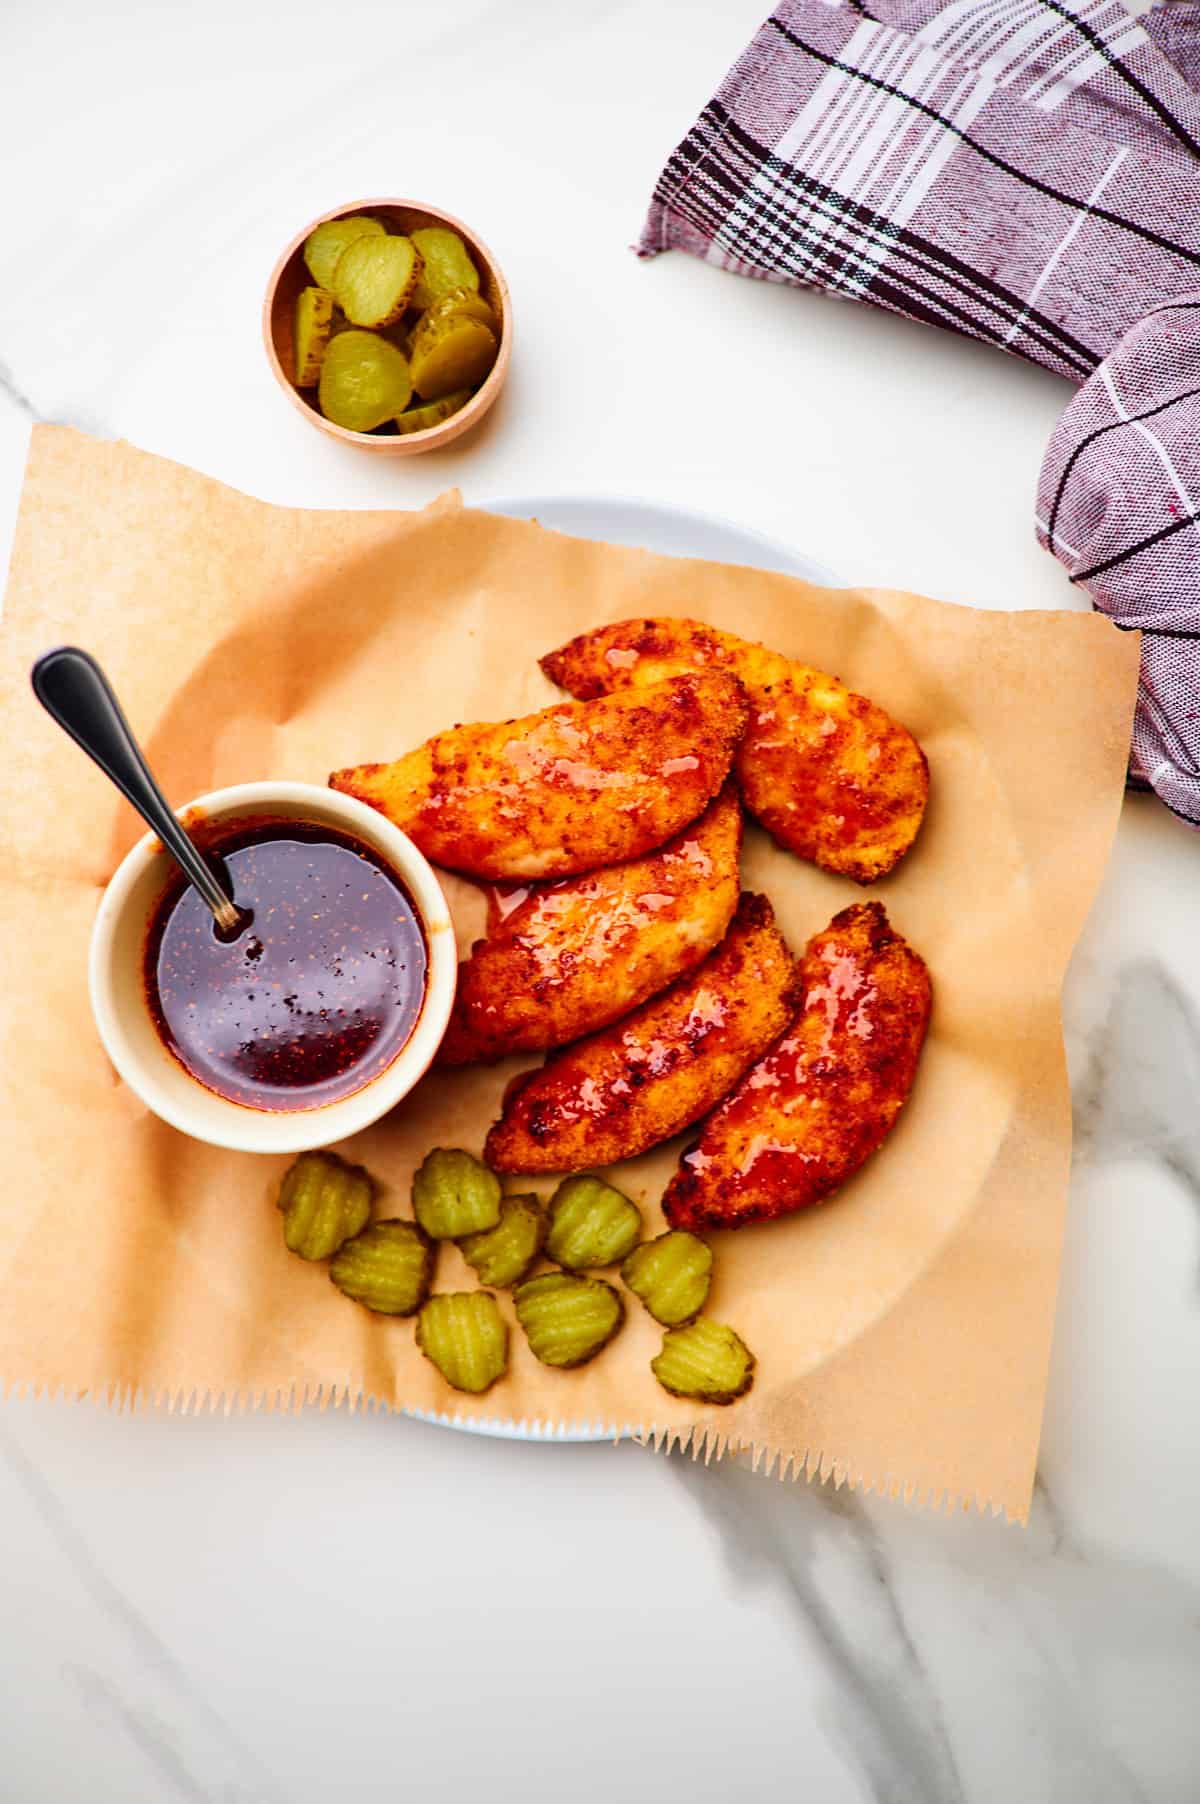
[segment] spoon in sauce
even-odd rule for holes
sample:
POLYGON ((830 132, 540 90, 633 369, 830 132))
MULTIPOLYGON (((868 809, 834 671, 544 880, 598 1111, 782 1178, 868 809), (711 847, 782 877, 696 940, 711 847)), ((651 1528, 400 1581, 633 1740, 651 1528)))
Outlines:
POLYGON ((66 646, 45 653, 34 664, 30 679, 37 698, 66 733, 94 760, 148 824, 210 909, 222 935, 233 937, 249 925, 249 918, 236 905, 178 821, 153 776, 112 689, 97 661, 81 648, 66 646))

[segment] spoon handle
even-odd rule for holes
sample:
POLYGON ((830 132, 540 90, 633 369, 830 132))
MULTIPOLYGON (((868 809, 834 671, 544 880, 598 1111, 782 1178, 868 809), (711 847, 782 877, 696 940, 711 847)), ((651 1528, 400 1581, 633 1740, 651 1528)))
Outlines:
POLYGON ((184 870, 223 927, 236 929, 239 917, 231 899, 176 818, 149 769, 113 691, 96 660, 80 648, 68 646, 52 650, 37 659, 30 676, 36 696, 54 719, 113 781, 184 870))

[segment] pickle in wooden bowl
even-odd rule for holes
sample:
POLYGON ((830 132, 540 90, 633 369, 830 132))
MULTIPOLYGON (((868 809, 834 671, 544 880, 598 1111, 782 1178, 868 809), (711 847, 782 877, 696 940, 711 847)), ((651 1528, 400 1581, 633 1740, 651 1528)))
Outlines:
POLYGON ((333 296, 318 287, 311 286, 303 289, 297 299, 294 320, 294 345, 295 383, 298 388, 312 387, 318 382, 325 351, 332 331, 334 308, 333 296))
POLYGON ((339 333, 328 345, 321 361, 318 392, 323 416, 355 433, 366 433, 390 420, 407 406, 413 392, 409 361, 400 350, 380 335, 358 329, 339 333))
POLYGON ((264 343, 275 377, 297 410, 327 435, 381 455, 406 455, 443 446, 481 421, 503 387, 511 352, 512 325, 507 284, 490 250, 468 226, 433 206, 404 199, 369 199, 337 208, 311 222, 286 248, 270 278, 263 313, 264 343), (350 334, 366 334, 388 348, 380 352, 372 345, 337 348, 350 334), (396 366, 390 351, 404 358, 412 381, 407 397, 396 366), (349 400, 343 374, 352 360, 356 369, 349 400), (391 399, 391 411, 381 412, 383 398, 391 399))

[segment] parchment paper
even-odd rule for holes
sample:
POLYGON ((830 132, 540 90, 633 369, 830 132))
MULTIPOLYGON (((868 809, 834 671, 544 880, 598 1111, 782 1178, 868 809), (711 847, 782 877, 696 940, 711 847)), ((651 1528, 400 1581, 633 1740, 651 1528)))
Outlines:
MULTIPOLYGON (((1070 1118, 1058 1008, 1060 979, 1108 853, 1121 799, 1138 663, 1138 639, 1089 614, 977 612, 898 593, 822 590, 782 576, 588 543, 442 501, 426 512, 319 512, 271 508, 171 463, 62 428, 36 430, 26 477, 3 623, 0 932, 4 1177, 0 1190, 0 1381, 191 1408, 378 1402, 479 1418, 640 1429, 659 1446, 682 1440, 707 1456, 735 1445, 784 1470, 818 1472, 931 1502, 955 1499, 1027 1515, 1040 1426, 1069 1166, 1070 1118), (505 718, 561 698, 537 671, 536 656, 586 626, 640 612, 697 615, 830 670, 892 709, 924 743, 933 776, 928 818, 913 854, 873 892, 932 967, 934 1019, 912 1099, 885 1148, 833 1202, 789 1221, 718 1235, 710 1313, 735 1325, 759 1357, 753 1392, 726 1410, 669 1399, 647 1369, 659 1331, 631 1297, 627 1328, 606 1355, 574 1374, 540 1368, 515 1330, 510 1374, 482 1401, 452 1393, 415 1349, 411 1325, 378 1319, 338 1297, 325 1272, 286 1254, 272 1197, 284 1162, 194 1144, 159 1122, 115 1079, 91 1023, 84 980, 88 937, 100 890, 140 829, 132 813, 33 702, 26 673, 40 649, 76 640, 101 658, 175 803, 228 783, 275 776, 322 782, 331 768, 397 755, 452 721, 505 718)), ((382 1213, 407 1213, 411 1170, 433 1143, 479 1147, 515 1065, 430 1076, 391 1117, 345 1147, 383 1180, 382 1213)), ((743 880, 770 894, 793 949, 862 891, 799 863, 750 831, 743 880)), ((681 1141, 614 1171, 659 1231, 659 1198, 681 1141)), ((464 948, 483 924, 480 893, 454 878, 447 884, 464 948)), ((475 1282, 454 1248, 446 1250, 438 1287, 475 1282)))

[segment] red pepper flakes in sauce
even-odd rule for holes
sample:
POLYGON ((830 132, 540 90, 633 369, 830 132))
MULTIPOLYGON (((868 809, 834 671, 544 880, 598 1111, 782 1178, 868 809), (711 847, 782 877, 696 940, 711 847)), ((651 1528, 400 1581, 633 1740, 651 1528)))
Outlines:
POLYGON ((223 866, 234 898, 252 918, 235 940, 221 939, 198 893, 178 880, 170 882, 153 915, 144 948, 143 973, 148 1006, 165 1046, 200 1083, 231 1101, 267 1111, 295 1111, 335 1101, 361 1088, 390 1064, 408 1040, 420 1011, 426 987, 427 951, 417 912, 399 879, 365 844, 318 822, 260 821, 228 823, 205 835, 207 853, 223 866))

